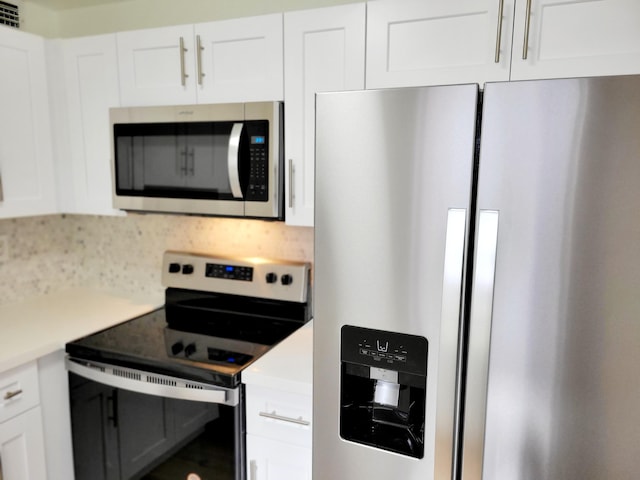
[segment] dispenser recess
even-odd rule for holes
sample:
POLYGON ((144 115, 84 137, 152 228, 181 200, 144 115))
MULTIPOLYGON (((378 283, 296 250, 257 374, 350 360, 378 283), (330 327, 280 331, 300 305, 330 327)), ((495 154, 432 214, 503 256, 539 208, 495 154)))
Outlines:
POLYGON ((425 409, 428 342, 425 337, 344 325, 341 330, 341 381, 340 434, 343 439, 416 458, 422 458, 424 454, 425 409))

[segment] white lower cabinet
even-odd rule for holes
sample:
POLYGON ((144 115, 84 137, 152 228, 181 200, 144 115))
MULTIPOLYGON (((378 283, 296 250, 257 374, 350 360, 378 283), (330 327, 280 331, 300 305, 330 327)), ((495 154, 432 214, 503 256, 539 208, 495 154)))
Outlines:
POLYGON ((256 385, 246 385, 247 402, 246 406, 247 426, 247 480, 310 480, 312 469, 312 428, 311 424, 312 412, 312 396, 288 392, 256 385))
POLYGON ((38 374, 36 362, 33 362, 0 374, 0 470, 2 480, 43 480, 47 479, 44 440, 41 410, 39 404, 38 374))
POLYGON ((247 439, 247 457, 248 461, 247 470, 248 480, 310 480, 312 473, 312 455, 311 448, 301 447, 272 439, 248 434, 247 439))

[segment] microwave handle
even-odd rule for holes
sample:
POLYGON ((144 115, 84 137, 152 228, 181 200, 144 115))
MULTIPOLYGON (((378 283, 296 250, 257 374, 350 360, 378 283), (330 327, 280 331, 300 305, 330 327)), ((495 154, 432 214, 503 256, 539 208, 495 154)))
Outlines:
POLYGON ((234 123, 231 132, 229 140, 228 157, 227 166, 228 164, 228 173, 232 194, 234 198, 243 198, 240 182, 239 173, 239 150, 241 134, 244 124, 242 123, 234 123))

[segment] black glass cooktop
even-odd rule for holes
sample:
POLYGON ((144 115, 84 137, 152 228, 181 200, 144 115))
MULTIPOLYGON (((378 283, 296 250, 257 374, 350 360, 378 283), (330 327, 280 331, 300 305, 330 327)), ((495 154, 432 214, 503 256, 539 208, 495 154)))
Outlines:
POLYGON ((233 388, 241 383, 241 371, 308 320, 306 309, 295 305, 286 305, 239 297, 169 289, 167 293, 167 303, 165 307, 102 331, 67 344, 66 351, 72 358, 131 368, 233 388))

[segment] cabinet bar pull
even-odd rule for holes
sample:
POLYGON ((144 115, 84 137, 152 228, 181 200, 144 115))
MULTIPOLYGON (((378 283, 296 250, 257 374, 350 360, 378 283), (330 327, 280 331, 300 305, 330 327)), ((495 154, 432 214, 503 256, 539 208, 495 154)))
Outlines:
POLYGON ((293 199, 294 177, 294 173, 293 160, 289 158, 289 163, 288 168, 289 172, 289 197, 288 204, 289 208, 293 208, 293 199))
POLYGON ((9 400, 23 393, 23 391, 22 389, 18 389, 20 390, 10 391, 6 392, 4 396, 4 400, 9 400))
POLYGON ((188 172, 190 176, 194 176, 195 174, 195 147, 189 151, 188 155, 188 159, 191 159, 190 163, 187 163, 188 167, 188 172))
POLYGON ((259 416, 276 420, 292 423, 305 426, 309 426, 310 422, 302 419, 302 417, 297 418, 299 419, 277 415, 275 411, 270 413, 259 411, 259 416))
POLYGON ((202 52, 204 48, 202 44, 200 35, 196 35, 196 44, 197 42, 196 48, 197 70, 198 80, 198 84, 202 86, 203 82, 203 78, 205 75, 202 68, 202 52))
POLYGON ((526 61, 528 54, 529 33, 531 14, 531 6, 532 0, 527 0, 526 10, 525 25, 524 39, 523 48, 522 59, 526 61))
POLYGON ((499 0, 498 20, 497 27, 496 41, 495 56, 495 63, 500 63, 500 55, 501 39, 503 19, 504 0, 499 0))
POLYGON ((250 463, 250 480, 257 480, 257 463, 255 460, 251 460, 250 463))
POLYGON ((188 76, 188 75, 185 70, 185 54, 188 50, 184 47, 184 41, 183 37, 180 37, 179 47, 180 49, 180 57, 181 79, 181 85, 184 86, 186 85, 186 80, 188 76))
POLYGON ((4 200, 3 188, 2 183, 2 177, 0 173, 0 202, 3 202, 4 200))

